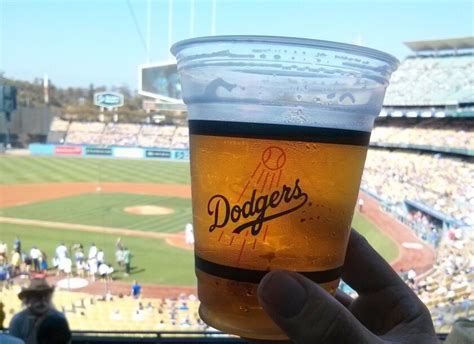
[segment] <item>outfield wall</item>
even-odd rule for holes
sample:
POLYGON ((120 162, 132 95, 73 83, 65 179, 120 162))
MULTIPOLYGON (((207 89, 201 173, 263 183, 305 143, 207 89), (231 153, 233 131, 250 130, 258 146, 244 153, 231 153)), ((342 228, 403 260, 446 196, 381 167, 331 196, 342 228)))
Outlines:
POLYGON ((107 147, 84 145, 67 145, 41 144, 35 143, 29 145, 29 151, 31 155, 62 156, 75 156, 98 157, 124 158, 135 159, 164 159, 185 161, 189 160, 189 150, 185 149, 148 148, 128 147, 107 147))

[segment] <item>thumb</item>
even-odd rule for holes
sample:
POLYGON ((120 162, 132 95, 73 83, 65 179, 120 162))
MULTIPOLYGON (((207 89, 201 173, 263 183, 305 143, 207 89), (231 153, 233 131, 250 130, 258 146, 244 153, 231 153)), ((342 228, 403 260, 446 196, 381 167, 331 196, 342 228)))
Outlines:
POLYGON ((361 324, 352 314, 333 297, 318 285, 305 277, 296 273, 279 270, 268 273, 261 281, 258 290, 258 296, 260 304, 277 325, 296 343, 377 343, 381 341, 361 324))

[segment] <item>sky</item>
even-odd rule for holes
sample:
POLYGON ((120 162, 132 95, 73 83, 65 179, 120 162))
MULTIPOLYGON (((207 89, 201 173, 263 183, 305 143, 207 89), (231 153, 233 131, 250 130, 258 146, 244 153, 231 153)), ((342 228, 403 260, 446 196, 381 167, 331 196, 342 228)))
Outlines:
MULTIPOLYGON (((193 36, 208 36, 212 34, 212 0, 195 0, 194 30, 190 29, 191 0, 150 0, 150 36, 147 35, 147 0, 0 0, 0 72, 4 72, 7 77, 29 81, 47 74, 54 84, 63 87, 86 87, 90 84, 112 86, 128 85, 132 90, 137 88, 138 65, 147 62, 146 41, 151 41, 149 56, 151 62, 165 62, 169 57, 168 22, 169 6, 172 2, 172 43, 193 36)), ((360 44, 390 53, 402 60, 411 52, 403 45, 404 41, 474 36, 474 1, 446 0, 351 1, 285 0, 215 0, 216 8, 215 33, 219 35, 238 34, 252 34, 301 37, 360 44)))

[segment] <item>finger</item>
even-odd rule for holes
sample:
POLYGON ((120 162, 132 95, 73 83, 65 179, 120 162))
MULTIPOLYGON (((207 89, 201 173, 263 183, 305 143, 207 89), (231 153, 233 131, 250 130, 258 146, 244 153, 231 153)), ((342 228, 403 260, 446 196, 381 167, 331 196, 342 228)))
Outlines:
POLYGON ((288 272, 279 270, 268 273, 261 282, 258 289, 258 296, 260 304, 279 327, 296 343, 374 343, 378 342, 378 338, 360 324, 358 320, 334 298, 318 285, 305 277, 296 273, 288 272))
POLYGON ((338 301, 346 307, 346 308, 350 306, 353 301, 354 301, 353 298, 341 290, 339 289, 336 290, 336 294, 335 296, 338 301))
POLYGON ((343 280, 361 295, 368 293, 376 292, 387 287, 405 285, 399 276, 384 259, 371 247, 367 240, 353 229, 350 236, 344 265, 342 275, 343 280))

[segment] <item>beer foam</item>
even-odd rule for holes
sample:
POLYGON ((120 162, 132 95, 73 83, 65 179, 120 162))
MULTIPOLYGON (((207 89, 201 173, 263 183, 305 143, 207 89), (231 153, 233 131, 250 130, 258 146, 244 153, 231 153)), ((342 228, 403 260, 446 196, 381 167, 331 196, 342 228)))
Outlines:
POLYGON ((188 118, 191 120, 208 120, 251 123, 261 123, 287 125, 297 125, 313 127, 353 130, 370 132, 372 128, 375 117, 373 115, 369 115, 370 111, 362 107, 356 112, 326 107, 280 106, 264 104, 228 103, 206 103, 202 104, 192 104, 188 105, 188 118))

